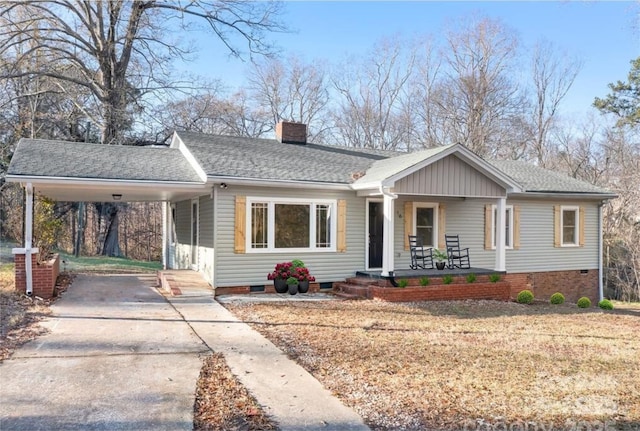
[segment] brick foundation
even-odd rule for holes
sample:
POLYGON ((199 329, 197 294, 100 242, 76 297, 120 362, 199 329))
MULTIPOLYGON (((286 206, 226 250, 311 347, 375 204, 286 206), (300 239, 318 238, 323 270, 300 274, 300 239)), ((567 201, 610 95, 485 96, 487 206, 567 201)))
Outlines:
MULTIPOLYGON (((49 299, 53 297, 57 278, 60 272, 59 267, 60 258, 57 254, 50 260, 44 263, 37 263, 38 257, 37 253, 31 254, 32 268, 32 290, 33 296, 37 296, 42 298, 49 299)), ((26 278, 25 257, 25 253, 14 253, 15 269, 15 287, 18 292, 26 293, 26 278)))
POLYGON ((508 274, 504 275, 504 279, 511 284, 511 298, 515 298, 519 292, 525 289, 531 290, 534 294, 535 299, 547 301, 553 293, 560 292, 565 296, 566 302, 575 303, 580 297, 587 296, 592 302, 592 304, 597 304, 599 297, 598 284, 599 286, 599 273, 597 269, 591 269, 584 272, 579 270, 539 272, 508 274))
MULTIPOLYGON (((247 294, 252 293, 256 294, 263 293, 276 293, 275 289, 272 283, 264 285, 264 290, 255 292, 251 292, 251 286, 243 286, 221 287, 217 287, 215 290, 215 296, 234 294, 247 294)), ((310 283, 308 293, 315 293, 319 292, 319 283, 310 283)))
POLYGON ((397 288, 391 287, 382 287, 373 285, 369 287, 369 294, 372 299, 378 299, 393 302, 402 302, 436 300, 454 300, 477 299, 487 299, 508 301, 510 297, 510 286, 508 282, 502 281, 496 283, 488 282, 480 282, 470 283, 456 282, 446 285, 442 284, 416 287, 397 288))

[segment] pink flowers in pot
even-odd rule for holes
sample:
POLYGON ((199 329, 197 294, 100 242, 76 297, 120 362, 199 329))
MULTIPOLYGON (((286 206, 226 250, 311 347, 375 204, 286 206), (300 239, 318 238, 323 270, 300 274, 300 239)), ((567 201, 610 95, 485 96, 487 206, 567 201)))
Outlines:
POLYGON ((279 279, 286 280, 292 277, 298 280, 299 282, 304 281, 308 281, 312 282, 315 281, 315 277, 311 276, 308 269, 302 261, 296 259, 290 262, 284 262, 276 264, 274 271, 267 275, 267 280, 275 280, 279 279))

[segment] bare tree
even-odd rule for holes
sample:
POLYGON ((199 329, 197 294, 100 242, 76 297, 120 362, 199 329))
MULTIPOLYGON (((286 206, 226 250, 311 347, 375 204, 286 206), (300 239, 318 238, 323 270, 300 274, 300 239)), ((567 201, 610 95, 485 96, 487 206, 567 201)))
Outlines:
POLYGON ((536 44, 533 53, 531 75, 535 92, 530 117, 529 134, 529 153, 539 166, 545 167, 547 159, 549 133, 554 124, 558 113, 558 108, 573 84, 582 66, 582 61, 570 58, 566 53, 557 51, 549 41, 541 41, 536 44))
MULTIPOLYGON (((269 47, 265 39, 266 32, 282 29, 274 19, 279 9, 279 3, 267 2, 261 3, 232 0, 210 1, 102 1, 62 0, 51 2, 27 0, 21 1, 1 2, 0 57, 6 58, 17 45, 25 45, 29 47, 3 65, 2 78, 39 77, 52 78, 60 89, 66 92, 69 85, 82 86, 93 97, 93 104, 78 105, 78 109, 100 127, 102 144, 124 144, 125 134, 132 126, 135 113, 147 94, 178 86, 169 76, 171 61, 178 58, 185 59, 191 48, 178 42, 175 29, 184 31, 200 26, 207 29, 234 55, 241 55, 237 47, 242 42, 248 49, 250 54, 267 52, 269 47), (48 61, 40 63, 29 62, 34 52, 42 55, 48 61), (91 106, 97 107, 95 111, 86 108, 91 106)), ((117 210, 104 210, 106 218, 103 254, 118 255, 117 210)))
POLYGON ((522 105, 519 100, 519 89, 513 75, 513 63, 517 52, 518 40, 514 33, 498 20, 472 17, 460 26, 447 32, 447 44, 443 54, 445 66, 444 75, 436 91, 437 97, 432 99, 436 106, 444 128, 443 133, 447 141, 463 143, 479 155, 495 155, 500 151, 500 147, 509 141, 510 126, 514 118, 520 115, 522 105))
POLYGON ((309 140, 322 140, 328 128, 326 111, 329 100, 329 96, 326 69, 320 61, 306 63, 297 56, 291 55, 284 60, 276 59, 264 59, 260 62, 256 62, 249 75, 249 88, 252 98, 258 105, 268 107, 270 111, 273 125, 282 120, 300 122, 308 125, 309 140))
POLYGON ((402 100, 408 88, 408 83, 414 70, 415 60, 415 50, 411 47, 406 49, 400 39, 381 41, 375 46, 373 52, 363 61, 350 60, 343 67, 344 73, 332 81, 339 96, 338 106, 333 115, 337 139, 350 146, 391 150, 405 149, 409 131, 406 122, 402 121, 402 100))

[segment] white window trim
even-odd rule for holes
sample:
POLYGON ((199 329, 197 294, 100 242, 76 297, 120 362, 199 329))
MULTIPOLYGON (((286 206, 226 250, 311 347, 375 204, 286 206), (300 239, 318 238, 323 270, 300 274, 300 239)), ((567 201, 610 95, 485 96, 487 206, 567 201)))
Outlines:
POLYGON ((433 208, 434 212, 434 229, 433 234, 434 244, 430 247, 436 248, 438 247, 439 229, 439 221, 438 217, 439 211, 439 203, 421 202, 413 202, 413 209, 412 220, 413 224, 412 229, 413 235, 417 235, 417 208, 433 208))
POLYGON ((247 197, 246 202, 246 224, 247 228, 246 241, 246 253, 313 253, 336 252, 337 246, 337 200, 325 199, 280 198, 264 197, 247 197), (310 217, 310 229, 309 248, 275 248, 275 204, 283 204, 306 204, 311 206, 310 217), (253 203, 266 203, 268 206, 268 236, 267 240, 268 248, 252 249, 251 238, 252 234, 251 230, 252 226, 251 220, 252 214, 251 208, 253 203), (331 209, 330 215, 331 219, 330 233, 331 243, 331 247, 316 247, 316 240, 315 236, 316 232, 316 205, 330 205, 331 209))
MULTIPOLYGON (((509 246, 505 245, 506 250, 513 250, 514 230, 514 212, 513 205, 505 205, 505 210, 508 210, 508 220, 510 229, 509 230, 509 246)), ((495 238, 495 231, 496 219, 497 205, 493 204, 492 207, 491 241, 492 246, 491 247, 492 251, 496 249, 495 238)), ((505 235, 506 238, 506 232, 505 235)))
POLYGON ((560 208, 560 241, 561 247, 580 247, 580 239, 579 235, 580 229, 579 222, 580 224, 580 207, 573 205, 562 205, 560 208), (564 211, 574 211, 575 216, 574 237, 574 243, 564 243, 564 211))

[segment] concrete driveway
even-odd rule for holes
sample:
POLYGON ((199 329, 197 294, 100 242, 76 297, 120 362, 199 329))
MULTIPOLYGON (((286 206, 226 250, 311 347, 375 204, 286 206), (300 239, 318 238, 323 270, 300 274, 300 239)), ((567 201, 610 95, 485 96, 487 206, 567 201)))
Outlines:
POLYGON ((201 366, 201 354, 210 352, 201 340, 173 307, 156 291, 154 275, 121 275, 93 276, 79 275, 63 298, 52 306, 52 317, 43 324, 52 331, 16 351, 12 358, 0 364, 0 430, 191 430, 193 426, 193 410, 195 386, 201 366))

